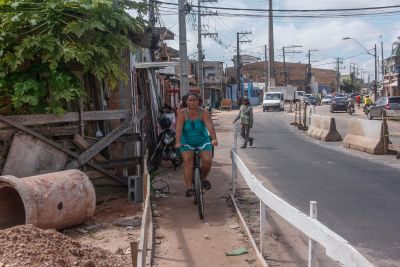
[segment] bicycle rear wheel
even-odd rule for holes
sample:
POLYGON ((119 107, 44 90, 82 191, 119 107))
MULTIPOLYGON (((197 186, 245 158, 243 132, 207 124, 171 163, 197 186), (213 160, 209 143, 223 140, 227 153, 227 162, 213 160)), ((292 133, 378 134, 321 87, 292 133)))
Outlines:
POLYGON ((203 193, 201 179, 200 170, 201 169, 197 168, 195 170, 194 180, 195 178, 195 187, 196 191, 195 192, 195 196, 197 203, 199 215, 200 219, 204 219, 204 210, 203 193))

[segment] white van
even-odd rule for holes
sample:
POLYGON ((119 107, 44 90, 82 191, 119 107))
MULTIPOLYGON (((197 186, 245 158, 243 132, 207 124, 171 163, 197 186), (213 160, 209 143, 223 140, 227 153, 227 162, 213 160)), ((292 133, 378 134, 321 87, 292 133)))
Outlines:
POLYGON ((269 109, 277 109, 283 111, 284 109, 284 93, 280 92, 268 92, 264 94, 263 105, 263 110, 264 112, 268 110, 269 109))
POLYGON ((302 102, 306 96, 304 95, 306 95, 305 91, 296 91, 295 96, 295 101, 298 102, 302 102))

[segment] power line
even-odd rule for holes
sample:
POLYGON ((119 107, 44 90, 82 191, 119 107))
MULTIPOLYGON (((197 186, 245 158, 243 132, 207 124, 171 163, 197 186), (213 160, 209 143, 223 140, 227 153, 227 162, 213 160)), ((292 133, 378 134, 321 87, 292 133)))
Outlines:
MULTIPOLYGON (((328 12, 349 11, 367 11, 380 10, 387 9, 400 8, 400 5, 393 5, 391 6, 378 6, 374 7, 354 8, 349 8, 327 9, 272 9, 273 12, 328 12)), ((205 6, 199 6, 202 8, 216 9, 223 10, 249 11, 254 11, 267 12, 271 10, 267 9, 259 9, 239 8, 227 7, 205 6)), ((177 6, 178 4, 174 3, 159 1, 155 1, 155 3, 157 3, 169 5, 173 5, 177 6)))

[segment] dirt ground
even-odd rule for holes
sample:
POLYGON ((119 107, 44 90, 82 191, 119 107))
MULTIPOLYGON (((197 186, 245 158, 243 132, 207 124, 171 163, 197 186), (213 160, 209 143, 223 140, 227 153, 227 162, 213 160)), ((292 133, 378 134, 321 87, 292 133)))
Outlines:
POLYGON ((0 267, 43 266, 54 266, 67 267, 71 266, 94 267, 120 267, 132 266, 130 243, 132 241, 137 241, 140 235, 142 212, 141 204, 137 204, 129 203, 127 199, 127 193, 114 193, 107 196, 103 196, 97 205, 95 215, 83 224, 67 229, 62 230, 59 232, 55 230, 43 230, 31 225, 24 225, 11 228, 0 231, 0 267))
POLYGON ((141 205, 129 203, 126 195, 119 195, 116 199, 110 200, 105 199, 103 203, 97 206, 95 214, 92 218, 83 225, 64 230, 63 233, 84 245, 89 245, 93 247, 104 249, 123 262, 123 266, 132 266, 131 255, 130 242, 139 240, 142 215, 141 205))
POLYGON ((43 230, 32 225, 22 225, 0 231, 0 267, 8 267, 30 266, 34 267, 38 266, 54 266, 67 267, 71 266, 94 267, 96 266, 105 267, 111 266, 120 267, 126 266, 124 260, 103 249, 89 246, 76 241, 54 230, 43 230))

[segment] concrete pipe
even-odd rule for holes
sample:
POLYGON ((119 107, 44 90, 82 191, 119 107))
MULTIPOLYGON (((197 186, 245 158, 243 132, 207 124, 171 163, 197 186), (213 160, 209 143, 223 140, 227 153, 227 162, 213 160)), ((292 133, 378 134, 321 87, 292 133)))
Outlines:
POLYGON ((33 224, 44 229, 61 229, 83 223, 95 213, 96 197, 93 185, 86 174, 78 170, 69 170, 22 178, 17 178, 13 176, 0 176, 0 229, 2 229, 23 224, 33 224))

